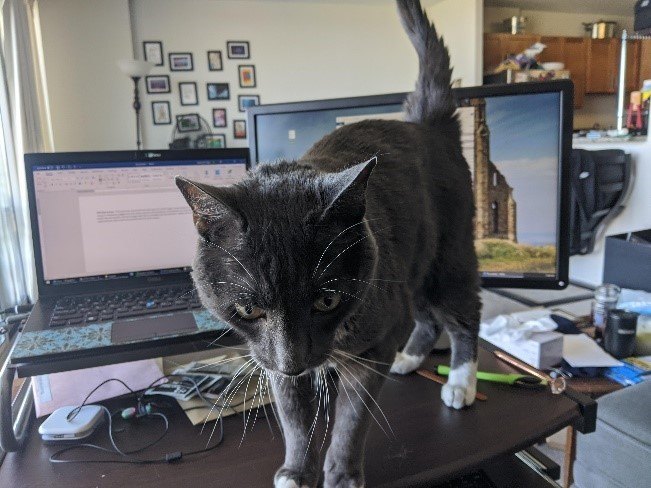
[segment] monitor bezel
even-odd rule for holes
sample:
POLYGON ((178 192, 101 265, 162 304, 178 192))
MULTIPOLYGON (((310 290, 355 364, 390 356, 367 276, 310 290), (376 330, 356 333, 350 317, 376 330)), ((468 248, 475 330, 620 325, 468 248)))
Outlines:
MULTIPOLYGON (((561 107, 559 130, 560 152, 560 165, 558 175, 556 264, 557 274, 555 278, 532 277, 515 278, 507 277, 482 277, 481 284, 484 288, 564 289, 569 283, 569 242, 570 162, 572 146, 573 114, 573 84, 571 80, 552 80, 543 82, 531 82, 458 88, 453 89, 453 94, 456 100, 474 98, 544 93, 560 93, 560 109, 561 107)), ((248 138, 251 166, 255 167, 258 162, 258 146, 256 126, 256 118, 262 115, 373 106, 401 104, 409 93, 392 93, 389 94, 263 105, 251 107, 247 110, 248 124, 248 138)))
POLYGON ((40 233, 36 209, 36 200, 34 180, 34 167, 45 165, 86 164, 102 163, 119 161, 124 162, 134 162, 215 159, 241 158, 245 160, 247 171, 250 167, 248 148, 216 148, 214 149, 169 150, 113 151, 83 152, 27 153, 24 157, 33 250, 37 285, 39 297, 108 292, 159 285, 191 284, 191 278, 188 271, 173 272, 148 276, 128 277, 117 279, 100 279, 96 281, 84 281, 71 283, 47 284, 44 278, 40 233))

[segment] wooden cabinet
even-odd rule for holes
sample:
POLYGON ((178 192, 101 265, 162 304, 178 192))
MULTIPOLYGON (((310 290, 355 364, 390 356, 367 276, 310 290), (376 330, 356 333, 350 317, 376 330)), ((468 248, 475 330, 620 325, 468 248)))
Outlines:
POLYGON ((639 67, 638 84, 638 90, 642 85, 644 80, 651 79, 651 39, 647 39, 639 41, 640 47, 639 67))
POLYGON ((584 96, 586 92, 587 49, 587 43, 585 38, 575 37, 568 37, 563 39, 563 55, 562 60, 565 64, 566 69, 569 70, 572 79, 574 83, 574 107, 581 108, 584 103, 584 96))
POLYGON ((586 82, 586 93, 591 94, 611 94, 616 93, 619 62, 619 40, 613 38, 609 39, 587 39, 588 51, 586 82))
MULTIPOLYGON (((574 107, 582 108, 585 94, 613 94, 617 92, 621 41, 617 39, 595 39, 579 37, 524 35, 514 35, 502 33, 484 34, 484 70, 488 71, 496 66, 510 54, 519 53, 539 40, 548 47, 540 55, 539 62, 559 61, 564 63, 575 85, 574 107)), ((651 40, 628 40, 627 57, 626 91, 639 90, 644 79, 651 79, 651 40)))

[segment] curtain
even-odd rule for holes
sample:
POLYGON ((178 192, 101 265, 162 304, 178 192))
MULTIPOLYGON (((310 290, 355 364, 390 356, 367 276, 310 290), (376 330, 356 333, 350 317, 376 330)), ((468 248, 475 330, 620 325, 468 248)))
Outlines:
POLYGON ((32 301, 36 298, 33 256, 26 189, 23 155, 28 152, 51 151, 52 145, 42 60, 37 5, 34 0, 5 0, 2 5, 2 28, 0 56, 0 172, 0 304, 2 308, 32 301))

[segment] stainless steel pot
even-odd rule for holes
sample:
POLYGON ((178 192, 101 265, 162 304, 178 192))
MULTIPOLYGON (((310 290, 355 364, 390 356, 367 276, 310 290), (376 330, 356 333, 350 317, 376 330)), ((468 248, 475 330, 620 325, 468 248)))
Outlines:
POLYGON ((606 21, 600 20, 593 23, 582 23, 587 33, 594 39, 600 39, 611 38, 615 36, 615 31, 617 26, 617 22, 611 21, 606 21))

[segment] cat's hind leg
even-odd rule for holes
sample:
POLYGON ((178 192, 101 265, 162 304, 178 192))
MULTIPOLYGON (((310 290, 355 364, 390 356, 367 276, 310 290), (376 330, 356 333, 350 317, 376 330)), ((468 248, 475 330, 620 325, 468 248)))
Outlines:
POLYGON ((406 345, 402 351, 397 352, 390 371, 393 373, 403 374, 407 374, 412 372, 419 368, 426 356, 430 353, 437 341, 441 331, 441 327, 437 324, 429 320, 419 320, 417 319, 413 330, 406 345))

